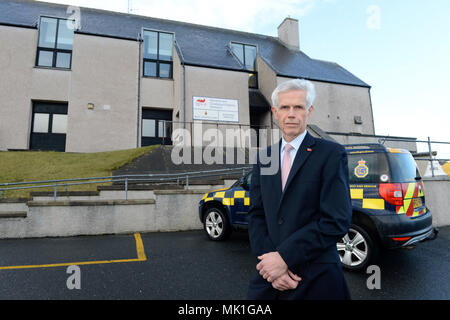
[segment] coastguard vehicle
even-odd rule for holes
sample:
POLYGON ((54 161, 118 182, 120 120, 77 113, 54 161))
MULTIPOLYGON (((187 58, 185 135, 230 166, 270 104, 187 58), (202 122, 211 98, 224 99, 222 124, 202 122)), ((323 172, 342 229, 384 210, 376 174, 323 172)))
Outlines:
MULTIPOLYGON (((437 230, 432 225, 432 212, 426 207, 424 187, 414 159, 409 151, 401 149, 388 148, 380 144, 358 144, 356 145, 345 145, 348 157, 349 180, 350 194, 352 202, 352 223, 347 234, 337 244, 337 248, 343 267, 352 270, 364 270, 371 263, 375 262, 381 248, 390 248, 411 247, 421 241, 433 239, 437 236, 437 230)), ((227 239, 233 229, 248 226, 248 212, 250 204, 249 189, 251 182, 251 173, 248 173, 230 187, 210 192, 204 195, 199 204, 199 216, 209 239, 217 241, 227 239)))

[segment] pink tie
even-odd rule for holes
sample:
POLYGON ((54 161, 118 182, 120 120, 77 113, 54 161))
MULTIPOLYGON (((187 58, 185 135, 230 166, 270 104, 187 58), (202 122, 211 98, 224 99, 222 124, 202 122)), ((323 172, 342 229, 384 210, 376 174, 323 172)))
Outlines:
POLYGON ((282 189, 283 191, 288 178, 291 166, 291 161, 290 152, 293 148, 290 144, 286 144, 285 147, 283 161, 281 170, 282 178, 282 189))

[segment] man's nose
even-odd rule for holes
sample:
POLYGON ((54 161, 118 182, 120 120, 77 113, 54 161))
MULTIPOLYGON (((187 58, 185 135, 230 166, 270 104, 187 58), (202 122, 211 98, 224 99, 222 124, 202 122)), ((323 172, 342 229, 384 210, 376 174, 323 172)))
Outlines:
POLYGON ((292 107, 289 108, 288 117, 295 117, 295 109, 292 107))

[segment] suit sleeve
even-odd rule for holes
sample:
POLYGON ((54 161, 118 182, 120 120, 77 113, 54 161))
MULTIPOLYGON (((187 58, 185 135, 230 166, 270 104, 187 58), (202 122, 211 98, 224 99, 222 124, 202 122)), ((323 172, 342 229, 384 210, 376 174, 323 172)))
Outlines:
POLYGON ((320 189, 320 193, 319 218, 312 221, 305 225, 281 243, 277 250, 285 261, 289 268, 298 267, 313 261, 317 258, 332 246, 336 246, 337 241, 345 235, 348 231, 351 221, 352 212, 349 192, 347 158, 344 147, 341 146, 328 157, 322 172, 322 185, 320 189))
POLYGON ((248 231, 249 229, 249 237, 252 253, 257 256, 270 252, 275 251, 275 247, 272 242, 269 236, 266 221, 265 213, 262 200, 261 192, 259 163, 257 162, 253 167, 250 190, 249 224, 248 231))

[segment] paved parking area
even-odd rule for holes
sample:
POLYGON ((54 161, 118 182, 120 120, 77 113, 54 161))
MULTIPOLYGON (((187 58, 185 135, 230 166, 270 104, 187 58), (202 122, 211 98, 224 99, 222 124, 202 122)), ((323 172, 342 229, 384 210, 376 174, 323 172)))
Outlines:
MULTIPOLYGON (((228 242, 213 242, 208 240, 201 230, 188 232, 154 233, 56 238, 0 240, 0 299, 165 299, 236 300, 245 299, 248 281, 257 261, 251 254, 246 232, 234 233, 228 242), (79 265, 80 289, 68 289, 67 283, 74 274, 66 272, 70 264, 79 265)), ((367 279, 370 275, 365 273, 345 272, 353 299, 450 299, 450 276, 448 272, 450 265, 450 227, 443 227, 436 240, 422 243, 414 249, 393 250, 384 252, 378 264, 381 271, 381 289, 369 290, 366 285, 367 279)))

